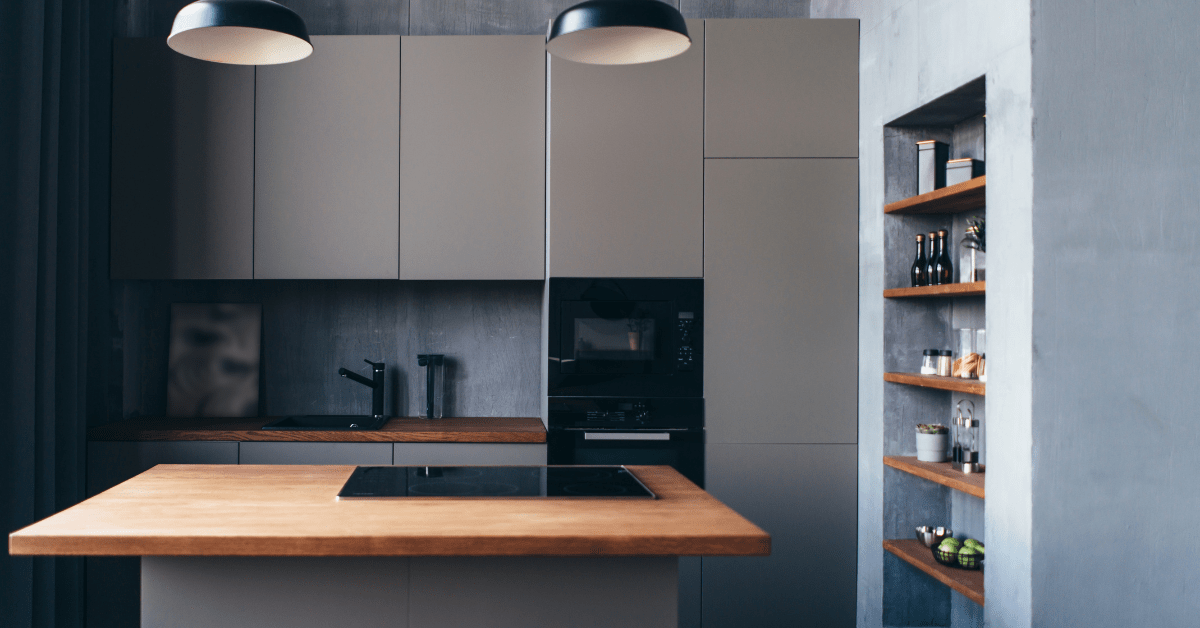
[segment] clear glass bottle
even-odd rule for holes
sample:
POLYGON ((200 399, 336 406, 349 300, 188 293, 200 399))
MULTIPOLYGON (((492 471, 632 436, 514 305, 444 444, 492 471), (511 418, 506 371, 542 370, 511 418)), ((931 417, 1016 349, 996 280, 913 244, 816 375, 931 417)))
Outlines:
POLYGON ((967 227, 966 234, 960 243, 960 253, 959 266, 960 282, 966 283, 980 281, 985 281, 986 253, 982 225, 975 223, 967 227))

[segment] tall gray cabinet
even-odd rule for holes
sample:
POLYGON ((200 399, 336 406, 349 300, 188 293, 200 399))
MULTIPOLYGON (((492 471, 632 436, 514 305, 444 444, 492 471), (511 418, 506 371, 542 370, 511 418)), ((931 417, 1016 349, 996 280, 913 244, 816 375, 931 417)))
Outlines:
POLYGON ((765 558, 703 558, 703 627, 747 626, 827 627, 854 626, 856 593, 857 413, 857 193, 858 23, 854 20, 800 20, 706 20, 704 238, 707 460, 707 490, 772 534, 772 555, 765 558))
POLYGON ((704 21, 691 19, 686 23, 694 45, 676 58, 649 64, 622 66, 585 65, 550 57, 550 114, 548 252, 550 276, 566 277, 701 277, 703 272, 703 145, 704 21))
POLYGON ((400 108, 400 36, 313 36, 314 54, 296 63, 257 67, 254 173, 254 278, 260 279, 398 279, 400 108))
POLYGON ((112 164, 110 271, 113 279, 248 279, 252 277, 254 176, 254 68, 201 62, 171 51, 162 38, 115 39, 113 50, 112 164))
POLYGON ((545 275, 545 57, 543 36, 419 36, 401 38, 401 103, 399 273, 400 279, 543 279, 545 275))

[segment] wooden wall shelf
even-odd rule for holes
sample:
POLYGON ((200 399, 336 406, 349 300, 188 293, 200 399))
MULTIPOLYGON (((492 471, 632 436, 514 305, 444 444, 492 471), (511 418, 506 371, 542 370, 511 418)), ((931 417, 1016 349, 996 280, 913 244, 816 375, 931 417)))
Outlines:
POLYGON ((885 205, 884 212, 890 214, 950 214, 966 212, 984 207, 986 202, 986 176, 982 176, 954 185, 885 205))
POLYGON ((885 465, 981 499, 985 499, 985 474, 981 473, 965 474, 953 468, 952 463, 935 463, 918 461, 916 457, 904 456, 885 456, 883 460, 885 465))
POLYGON ((912 373, 892 372, 886 372, 883 379, 888 382, 978 395, 985 396, 986 384, 977 380, 953 377, 945 377, 912 373))
POLYGON ((941 285, 885 289, 884 298, 950 297, 984 296, 986 292, 986 282, 957 283, 941 285))
POLYGON ((929 548, 919 541, 913 539, 883 540, 883 548, 944 584, 957 591, 979 605, 984 606, 984 576, 982 570, 967 570, 950 567, 936 562, 929 548))

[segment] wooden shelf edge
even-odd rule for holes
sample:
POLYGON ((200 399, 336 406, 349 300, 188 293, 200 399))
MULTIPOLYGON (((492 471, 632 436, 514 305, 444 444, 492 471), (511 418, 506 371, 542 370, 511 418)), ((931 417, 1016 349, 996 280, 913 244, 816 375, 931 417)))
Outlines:
POLYGON ((971 180, 884 205, 884 212, 890 214, 925 214, 939 213, 948 214, 965 212, 984 207, 986 202, 986 175, 971 180))
POLYGON ((981 499, 985 499, 985 474, 965 474, 954 469, 952 463, 934 463, 918 461, 916 457, 902 456, 884 456, 883 460, 885 465, 910 474, 981 499))
POLYGON ((927 388, 985 396, 986 384, 975 379, 969 379, 897 372, 884 372, 884 381, 889 382, 927 388))
POLYGON ((911 539, 885 540, 883 542, 883 548, 937 580, 962 594, 972 601, 982 606, 984 605, 984 577, 982 571, 956 569, 936 562, 930 550, 919 541, 911 539))
POLYGON ((888 289, 884 289, 884 298, 944 297, 986 296, 986 281, 981 282, 959 283, 931 286, 909 287, 888 289))

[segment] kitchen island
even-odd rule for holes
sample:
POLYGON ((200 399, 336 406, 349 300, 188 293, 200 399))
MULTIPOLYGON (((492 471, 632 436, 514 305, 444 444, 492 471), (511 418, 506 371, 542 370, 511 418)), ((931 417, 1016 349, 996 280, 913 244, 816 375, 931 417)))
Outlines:
POLYGON ((161 465, 90 499, 9 536, 13 555, 142 556, 142 626, 148 626, 427 626, 676 626, 677 557, 709 555, 768 555, 770 536, 668 467, 629 467, 659 499, 439 499, 337 500, 335 496, 354 466, 161 465))

